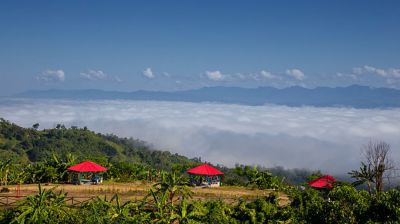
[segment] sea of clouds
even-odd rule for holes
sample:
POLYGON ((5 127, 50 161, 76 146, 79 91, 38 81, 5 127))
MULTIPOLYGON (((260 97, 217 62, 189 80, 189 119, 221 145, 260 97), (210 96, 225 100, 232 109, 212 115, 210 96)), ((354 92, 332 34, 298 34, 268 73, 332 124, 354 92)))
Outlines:
POLYGON ((384 140, 392 146, 392 156, 396 162, 400 157, 400 109, 372 109, 293 107, 266 105, 268 106, 250 106, 207 103, 194 103, 147 101, 73 101, 45 100, 0 99, 0 116, 21 126, 30 127, 35 123, 40 123, 40 128, 51 128, 60 123, 70 126, 85 126, 97 132, 115 134, 122 137, 132 137, 147 141, 158 149, 169 151, 191 157, 200 157, 204 160, 233 167, 236 163, 260 165, 268 167, 279 165, 289 168, 299 168, 318 169, 332 173, 345 173, 358 167, 361 159, 361 146, 371 140, 384 140))

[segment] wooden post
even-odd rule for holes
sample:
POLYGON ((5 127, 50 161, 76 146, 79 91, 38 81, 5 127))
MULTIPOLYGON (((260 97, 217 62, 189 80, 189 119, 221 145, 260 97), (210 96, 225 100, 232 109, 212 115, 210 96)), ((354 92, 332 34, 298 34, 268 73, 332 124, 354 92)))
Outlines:
POLYGON ((16 187, 16 197, 19 198, 20 196, 20 184, 18 183, 16 187))

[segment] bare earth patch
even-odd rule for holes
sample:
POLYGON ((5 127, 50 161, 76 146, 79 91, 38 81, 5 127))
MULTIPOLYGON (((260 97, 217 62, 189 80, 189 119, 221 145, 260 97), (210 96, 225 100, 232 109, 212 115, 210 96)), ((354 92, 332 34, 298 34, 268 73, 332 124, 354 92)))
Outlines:
MULTIPOLYGON (((148 194, 149 190, 154 183, 152 183, 137 181, 138 182, 124 183, 106 182, 99 185, 83 185, 61 184, 42 184, 43 188, 48 189, 55 188, 56 191, 66 192, 69 199, 74 198, 75 202, 84 201, 92 198, 105 196, 108 198, 115 194, 119 194, 122 201, 133 200, 137 200, 141 199, 148 194)), ((263 190, 251 189, 243 187, 229 186, 222 186, 218 188, 192 188, 193 194, 193 200, 221 200, 228 203, 233 203, 240 199, 249 200, 253 200, 257 198, 268 196, 273 190, 263 190)), ((16 185, 11 185, 7 186, 11 192, 5 193, 0 193, 0 204, 6 198, 1 196, 9 196, 8 200, 19 200, 26 196, 36 194, 38 191, 38 184, 24 184, 19 186, 20 190, 18 195, 16 185), (16 198, 17 195, 21 196, 16 198)), ((282 193, 279 193, 280 205, 284 206, 288 203, 288 199, 286 195, 282 193)))

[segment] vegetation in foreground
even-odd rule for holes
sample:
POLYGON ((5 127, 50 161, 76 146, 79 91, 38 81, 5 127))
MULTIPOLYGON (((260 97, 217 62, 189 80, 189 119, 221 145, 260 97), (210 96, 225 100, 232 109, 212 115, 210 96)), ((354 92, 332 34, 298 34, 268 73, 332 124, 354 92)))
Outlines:
POLYGON ((290 187, 283 189, 290 197, 290 203, 284 206, 279 205, 278 196, 279 192, 273 192, 268 196, 249 201, 240 199, 233 203, 226 203, 220 200, 199 201, 191 199, 192 191, 186 184, 184 177, 171 173, 164 173, 158 183, 154 185, 145 198, 140 200, 123 202, 118 194, 111 197, 98 197, 94 200, 84 203, 77 207, 66 205, 66 194, 55 189, 45 190, 39 184, 39 192, 20 201, 17 207, 0 210, 0 223, 396 223, 400 222, 400 190, 394 189, 386 192, 372 193, 365 190, 357 190, 353 186, 340 184, 336 186, 327 194, 310 188, 300 190, 290 187))

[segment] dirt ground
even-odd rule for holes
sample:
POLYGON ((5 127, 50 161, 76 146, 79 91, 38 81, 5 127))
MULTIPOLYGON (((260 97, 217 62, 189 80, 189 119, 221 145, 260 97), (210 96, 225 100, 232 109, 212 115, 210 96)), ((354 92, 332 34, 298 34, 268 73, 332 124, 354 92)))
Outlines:
MULTIPOLYGON (((115 193, 119 194, 122 201, 143 199, 141 198, 148 194, 149 190, 153 184, 151 183, 143 182, 137 181, 139 182, 125 183, 103 183, 99 185, 83 185, 61 184, 43 184, 42 187, 46 189, 55 188, 56 191, 62 191, 67 193, 68 198, 75 202, 84 201, 88 199, 98 197, 96 196, 111 198, 115 193)), ((192 188, 193 194, 192 200, 222 200, 228 203, 234 203, 240 198, 246 200, 250 200, 262 197, 267 196, 271 193, 271 190, 255 190, 242 187, 226 186, 222 186, 217 188, 192 188)), ((0 193, 0 196, 10 196, 6 197, 0 198, 0 202, 5 198, 8 200, 19 200, 26 196, 36 194, 38 191, 38 184, 24 184, 19 186, 19 193, 17 185, 10 185, 6 187, 10 190, 10 192, 4 193, 0 193)), ((284 205, 288 203, 288 197, 282 193, 279 193, 280 204, 284 205)))

